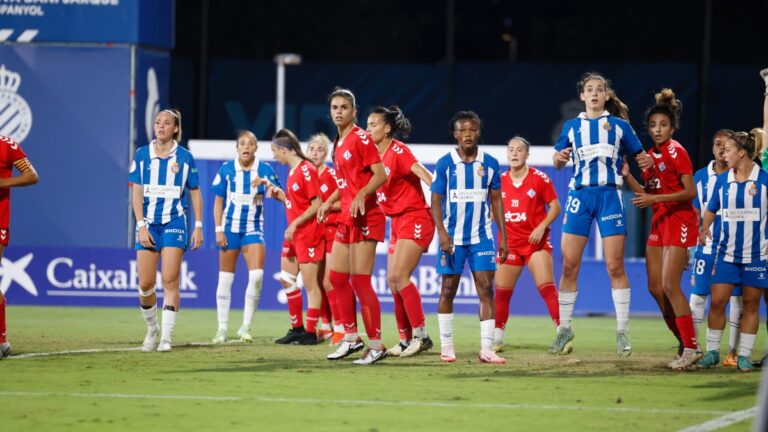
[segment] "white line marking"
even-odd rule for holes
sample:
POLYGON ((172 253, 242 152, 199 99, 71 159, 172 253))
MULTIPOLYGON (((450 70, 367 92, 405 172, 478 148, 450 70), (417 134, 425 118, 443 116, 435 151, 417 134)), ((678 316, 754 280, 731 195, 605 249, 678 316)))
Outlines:
MULTIPOLYGON (((101 348, 59 351, 55 352, 49 352, 27 353, 12 355, 6 358, 6 360, 21 359, 27 358, 59 356, 83 354, 92 354, 116 352, 138 351, 141 348, 137 346, 135 347, 111 348, 101 348)), ((217 344, 210 342, 187 342, 189 343, 173 344, 173 348, 198 347, 208 347, 222 344, 217 344)), ((239 340, 234 339, 226 342, 224 344, 244 344, 239 340)))
MULTIPOLYGON (((75 297, 110 297, 131 298, 135 297, 138 298, 138 294, 137 290, 125 291, 66 291, 48 290, 45 295, 52 296, 75 297)), ((180 293, 180 298, 190 298, 195 299, 198 297, 197 293, 180 293)), ((163 298, 163 292, 157 292, 156 294, 158 298, 163 298)))
POLYGON ((27 29, 17 38, 17 42, 23 42, 21 43, 29 42, 36 37, 39 32, 39 30, 35 29, 27 29))
POLYGON ((14 30, 12 29, 0 29, 0 42, 4 42, 5 41, 13 34, 14 30))
POLYGON ((222 401, 253 401, 273 403, 288 403, 314 405, 322 404, 414 407, 460 408, 471 409, 548 410, 557 410, 632 413, 677 415, 684 414, 702 414, 709 415, 726 413, 726 411, 710 410, 692 410, 619 407, 600 407, 561 405, 553 405, 486 403, 472 403, 413 401, 361 400, 332 400, 308 398, 257 397, 250 397, 150 394, 96 393, 31 392, 0 392, 0 396, 15 397, 21 396, 36 397, 66 397, 89 398, 138 399, 189 400, 222 401))
POLYGON ((751 418, 757 414, 758 407, 752 407, 752 408, 745 410, 733 412, 709 421, 680 430, 679 432, 703 432, 714 431, 751 418))

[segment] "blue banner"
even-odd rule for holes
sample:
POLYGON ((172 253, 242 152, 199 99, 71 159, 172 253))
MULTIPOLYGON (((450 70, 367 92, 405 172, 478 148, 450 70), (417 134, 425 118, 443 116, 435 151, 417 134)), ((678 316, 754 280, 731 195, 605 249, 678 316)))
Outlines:
POLYGON ((135 93, 136 109, 135 114, 136 138, 135 147, 140 147, 146 145, 154 139, 154 118, 158 111, 169 107, 169 101, 168 97, 170 78, 170 56, 169 52, 143 49, 137 49, 135 79, 135 93))

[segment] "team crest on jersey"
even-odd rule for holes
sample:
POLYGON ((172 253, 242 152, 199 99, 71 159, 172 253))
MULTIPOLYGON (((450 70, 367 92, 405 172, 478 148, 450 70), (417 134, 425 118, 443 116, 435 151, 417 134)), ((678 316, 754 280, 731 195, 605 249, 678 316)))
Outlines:
POLYGON ((665 164, 662 161, 659 165, 659 170, 663 172, 666 168, 665 164))
POLYGON ((478 176, 483 177, 486 175, 485 171, 482 165, 480 165, 477 170, 477 172, 478 176))
POLYGON ((603 125, 603 129, 607 131, 609 131, 613 128, 612 127, 610 123, 606 121, 603 125))
POLYGON ((22 143, 27 136, 31 129, 32 123, 32 114, 29 106, 25 99, 20 96, 17 92, 21 82, 21 74, 6 69, 5 65, 0 65, 0 113, 3 113, 3 119, 8 119, 5 121, 0 121, 0 135, 8 136, 18 143, 22 143))
POLYGON ((326 184, 322 184, 320 187, 321 192, 326 193, 328 190, 329 189, 327 185, 326 184))
POLYGON ((179 171, 179 164, 176 162, 174 162, 171 167, 171 171, 175 174, 177 174, 179 171))
POLYGON ((529 192, 528 190, 527 195, 531 198, 533 198, 536 194, 536 193, 533 189, 529 189, 529 192))
POLYGON ((343 156, 345 160, 349 160, 352 156, 350 152, 348 150, 344 152, 343 156))
POLYGON ((754 183, 751 183, 749 188, 748 193, 752 196, 758 195, 757 194, 757 189, 754 183))
POLYGON ((299 187, 298 183, 293 183, 291 186, 292 190, 294 191, 298 191, 299 187))
POLYGON ((387 177, 391 176, 390 175, 390 169, 389 167, 385 167, 385 172, 387 177))

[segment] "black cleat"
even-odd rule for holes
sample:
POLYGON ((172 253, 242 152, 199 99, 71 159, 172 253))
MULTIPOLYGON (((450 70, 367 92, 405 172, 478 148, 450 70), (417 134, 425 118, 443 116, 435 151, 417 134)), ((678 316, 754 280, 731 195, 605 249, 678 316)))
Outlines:
POLYGON ((274 341, 277 344, 290 344, 298 341, 302 336, 302 335, 306 333, 304 327, 303 326, 295 328, 292 328, 287 332, 285 336, 274 341))

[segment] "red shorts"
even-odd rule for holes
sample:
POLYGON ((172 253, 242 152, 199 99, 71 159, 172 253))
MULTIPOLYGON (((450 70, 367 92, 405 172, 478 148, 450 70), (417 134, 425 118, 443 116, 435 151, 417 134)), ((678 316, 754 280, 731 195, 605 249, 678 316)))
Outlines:
MULTIPOLYGON (((340 220, 335 237, 335 241, 345 244, 350 244, 368 240, 373 240, 379 242, 384 242, 386 220, 383 212, 378 206, 372 209, 367 210, 365 215, 354 218, 348 217, 344 220, 340 220)), ((341 212, 348 212, 348 209, 344 210, 341 212)))
POLYGON ((526 266, 529 260, 534 253, 543 250, 552 255, 552 248, 549 236, 547 238, 537 244, 529 244, 521 248, 514 248, 510 247, 508 256, 504 262, 502 263, 498 257, 496 260, 499 265, 500 264, 516 266, 526 266))
POLYGON ((9 244, 10 230, 7 226, 8 225, 4 225, 7 227, 1 228, 0 229, 0 245, 2 246, 6 246, 9 244))
POLYGON ((331 253, 334 240, 335 240, 337 229, 338 231, 338 224, 330 224, 326 223, 324 228, 325 244, 325 254, 331 253))
POLYGON ((308 263, 322 261, 325 257, 325 240, 322 236, 318 241, 316 240, 310 243, 317 243, 313 245, 310 245, 305 242, 306 239, 293 237, 295 238, 291 241, 284 240, 282 250, 281 256, 287 258, 295 258, 300 263, 308 263))
POLYGON ((391 219, 390 239, 388 249, 388 254, 393 254, 395 249, 396 242, 400 239, 407 239, 412 240, 418 244, 424 251, 428 250, 434 236, 435 230, 435 226, 428 209, 421 210, 411 211, 394 216, 391 219))
POLYGON ((698 221, 684 221, 670 217, 665 218, 653 218, 647 242, 647 247, 656 247, 673 246, 687 248, 696 246, 698 239, 698 221))

